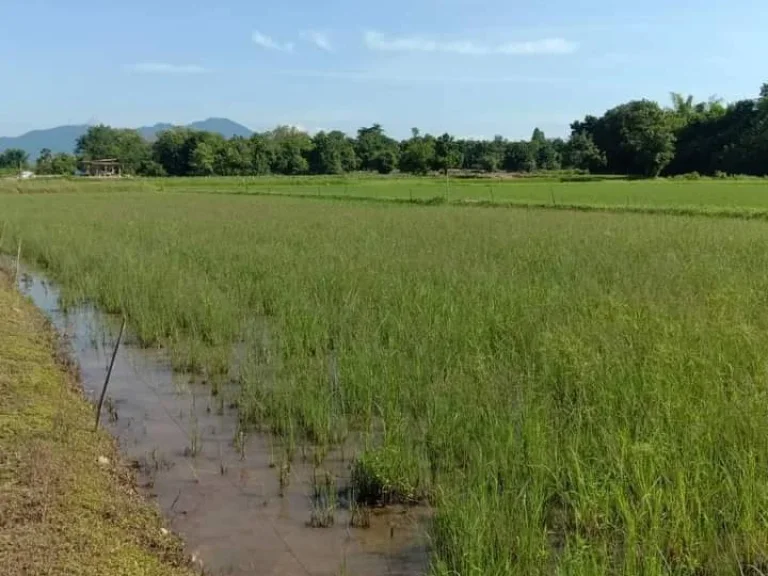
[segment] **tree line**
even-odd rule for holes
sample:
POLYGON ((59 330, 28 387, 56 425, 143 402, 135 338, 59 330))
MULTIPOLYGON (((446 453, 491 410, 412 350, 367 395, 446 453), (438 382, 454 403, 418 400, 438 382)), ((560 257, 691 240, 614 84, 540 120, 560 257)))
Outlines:
MULTIPOLYGON (((649 177, 694 173, 706 175, 737 174, 768 175, 768 84, 763 84, 758 97, 727 104, 713 98, 703 103, 673 92, 669 107, 649 100, 634 100, 612 108, 599 117, 589 115, 572 123, 569 138, 547 138, 541 130, 535 129, 530 140, 510 141, 499 135, 490 140, 458 139, 447 133, 437 137, 414 128, 410 138, 399 141, 390 137, 379 124, 359 129, 353 138, 340 131, 319 132, 313 136, 293 127, 283 126, 250 137, 226 139, 219 134, 178 127, 159 133, 153 142, 147 142, 137 131, 100 125, 91 128, 77 141, 75 156, 42 150, 37 162, 38 174, 66 174, 74 171, 79 160, 118 158, 126 173, 147 176, 168 176, 341 174, 356 171, 368 171, 386 174, 396 171, 418 175, 457 169, 479 172, 529 172, 570 169, 594 173, 649 177)), ((0 169, 27 165, 28 159, 21 150, 8 150, 0 155, 0 169)))

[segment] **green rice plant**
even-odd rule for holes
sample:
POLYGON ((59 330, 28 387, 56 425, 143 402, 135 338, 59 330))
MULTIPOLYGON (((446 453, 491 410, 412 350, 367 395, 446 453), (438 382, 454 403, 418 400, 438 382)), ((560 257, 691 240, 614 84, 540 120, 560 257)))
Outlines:
POLYGON ((246 456, 246 452, 247 436, 244 428, 242 423, 238 422, 237 430, 235 432, 235 436, 233 440, 233 444, 239 455, 241 461, 244 461, 246 456))
POLYGON ((362 529, 367 529, 371 527, 371 509, 367 506, 359 504, 353 490, 352 498, 350 499, 349 506, 350 513, 349 524, 352 527, 362 529))
POLYGON ((192 413, 190 420, 189 440, 189 444, 185 451, 186 455, 191 458, 195 458, 199 455, 202 448, 202 444, 198 421, 196 414, 192 413))
POLYGON ((415 503, 426 498, 426 491, 420 480, 418 473, 414 474, 414 470, 418 470, 418 464, 413 462, 400 444, 393 444, 386 447, 366 450, 359 455, 353 463, 351 479, 358 502, 367 506, 384 505, 399 503, 415 503))
POLYGON ((279 489, 279 494, 281 498, 285 496, 285 490, 289 487, 291 480, 291 461, 286 457, 282 461, 278 467, 279 489))
POLYGON ((325 471, 315 468, 313 472, 313 482, 312 486, 313 490, 311 501, 311 513, 308 525, 313 528, 327 528, 335 525, 335 513, 338 506, 338 498, 335 479, 333 475, 325 471))
MULTIPOLYGON (((318 180, 323 180, 321 199, 342 200, 397 201, 420 205, 434 202, 438 204, 472 203, 555 206, 562 208, 575 207, 598 207, 623 209, 662 208, 686 208, 693 212, 732 211, 743 209, 765 213, 768 208, 765 178, 731 177, 715 174, 713 178, 680 178, 641 180, 599 176, 563 176, 528 178, 498 178, 452 179, 447 189, 444 178, 381 178, 353 175, 337 178, 300 177, 296 178, 249 178, 247 191, 239 178, 203 178, 141 179, 110 181, 58 180, 0 181, 0 195, 11 196, 53 192, 57 194, 108 193, 113 195, 131 192, 148 196, 168 196, 191 193, 303 197, 317 199, 318 180)), ((3 242, 16 241, 8 233, 3 242)))
MULTIPOLYGON (((228 374, 234 348, 246 351, 247 370, 238 371, 238 408, 243 424, 276 434, 278 472, 284 491, 297 447, 308 445, 320 455, 346 440, 352 453, 354 487, 362 502, 427 501, 436 509, 430 527, 433 574, 760 574, 768 563, 768 329, 768 225, 759 219, 768 206, 762 183, 700 180, 695 182, 494 183, 495 202, 557 203, 557 209, 511 210, 451 204, 488 196, 487 186, 452 185, 447 205, 395 204, 388 197, 430 198, 444 192, 427 181, 351 183, 345 200, 329 200, 334 183, 320 200, 256 195, 259 185, 249 183, 248 194, 227 194, 227 182, 171 183, 163 194, 92 187, 49 195, 0 193, 0 213, 8 225, 1 249, 12 254, 23 231, 25 257, 60 283, 67 302, 88 302, 125 315, 145 345, 162 345, 203 374, 228 374), (354 194, 386 197, 382 202, 349 200, 354 194), (255 317, 264 323, 269 337, 252 329, 255 317), (628 205, 654 214, 618 213, 628 205)), ((270 184, 288 194, 300 194, 302 182, 270 184)))

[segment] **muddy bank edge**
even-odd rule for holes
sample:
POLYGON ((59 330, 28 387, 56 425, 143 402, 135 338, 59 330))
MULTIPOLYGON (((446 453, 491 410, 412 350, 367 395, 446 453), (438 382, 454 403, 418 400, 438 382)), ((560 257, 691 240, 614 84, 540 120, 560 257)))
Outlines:
POLYGON ((114 440, 104 431, 93 433, 94 409, 84 397, 73 371, 67 365, 54 332, 38 310, 14 289, 7 275, 0 270, 0 565, 7 576, 49 574, 141 576, 178 576, 191 574, 180 541, 166 530, 157 509, 137 493, 131 472, 121 459, 114 440))

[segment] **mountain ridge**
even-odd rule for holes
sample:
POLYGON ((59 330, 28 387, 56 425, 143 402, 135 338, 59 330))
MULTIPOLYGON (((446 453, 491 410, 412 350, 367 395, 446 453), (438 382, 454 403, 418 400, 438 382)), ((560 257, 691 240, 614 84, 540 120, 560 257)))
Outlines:
MULTIPOLYGON (((32 160, 36 159, 42 149, 47 148, 54 153, 73 153, 78 138, 86 133, 92 125, 86 124, 79 125, 65 125, 44 129, 36 129, 14 137, 0 137, 0 152, 12 148, 18 148, 27 152, 32 160)), ((204 120, 193 122, 182 127, 218 133, 227 138, 235 136, 249 137, 254 132, 245 126, 227 118, 213 117, 204 120)), ((170 123, 158 123, 153 125, 135 128, 146 140, 153 141, 159 132, 178 126, 170 123)))

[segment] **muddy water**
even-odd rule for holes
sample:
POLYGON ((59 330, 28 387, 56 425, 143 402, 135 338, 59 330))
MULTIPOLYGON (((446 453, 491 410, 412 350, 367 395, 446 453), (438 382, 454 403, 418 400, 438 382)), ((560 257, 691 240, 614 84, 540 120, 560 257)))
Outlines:
MULTIPOLYGON (((308 525, 315 502, 312 478, 315 471, 297 455, 289 473, 279 464, 279 446, 267 436, 249 435, 244 442, 233 442, 237 434, 237 418, 226 389, 213 397, 211 387, 183 374, 174 373, 163 352, 136 348, 129 333, 117 356, 101 421, 116 435, 126 456, 137 464, 141 486, 155 499, 174 529, 186 541, 189 552, 210 575, 418 575, 427 571, 428 557, 422 514, 406 509, 371 512, 369 529, 350 527, 350 511, 343 508, 343 496, 333 515, 333 527, 313 528, 308 525)), ((93 398, 98 398, 119 326, 116 320, 88 306, 66 311, 60 309, 58 291, 40 275, 26 272, 20 280, 20 288, 36 303, 71 344, 72 352, 80 367, 84 390, 93 398)), ((348 465, 338 460, 331 465, 337 486, 343 486, 348 465)))

